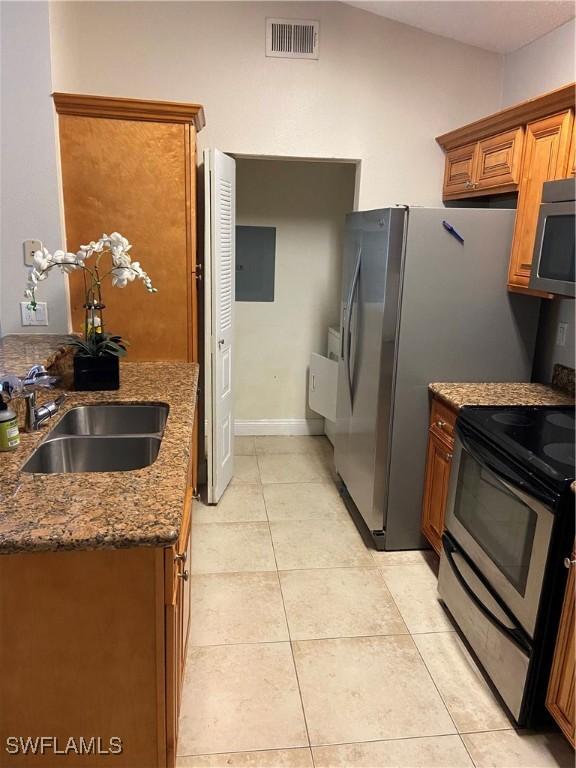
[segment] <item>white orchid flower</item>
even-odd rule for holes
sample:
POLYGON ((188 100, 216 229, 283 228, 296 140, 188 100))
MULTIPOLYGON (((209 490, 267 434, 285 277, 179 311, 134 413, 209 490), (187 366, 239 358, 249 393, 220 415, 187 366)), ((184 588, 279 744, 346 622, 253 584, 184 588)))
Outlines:
POLYGON ((50 264, 50 254, 44 246, 43 248, 34 252, 33 259, 33 264, 36 269, 41 270, 45 270, 50 264))
POLYGON ((91 281, 90 291, 100 290, 101 273, 98 268, 99 258, 92 269, 85 265, 86 260, 95 254, 101 254, 106 251, 110 253, 112 264, 112 269, 106 272, 104 276, 110 275, 113 286, 121 288, 138 279, 142 281, 147 291, 151 293, 157 292, 149 276, 142 268, 138 261, 132 262, 131 258, 128 253, 132 247, 128 239, 114 230, 111 235, 103 234, 100 239, 81 246, 76 254, 59 249, 52 254, 45 248, 34 252, 34 265, 28 275, 28 279, 24 296, 30 300, 32 307, 36 304, 35 293, 38 282, 47 278, 51 267, 58 266, 62 272, 67 273, 77 269, 83 269, 89 274, 91 281))

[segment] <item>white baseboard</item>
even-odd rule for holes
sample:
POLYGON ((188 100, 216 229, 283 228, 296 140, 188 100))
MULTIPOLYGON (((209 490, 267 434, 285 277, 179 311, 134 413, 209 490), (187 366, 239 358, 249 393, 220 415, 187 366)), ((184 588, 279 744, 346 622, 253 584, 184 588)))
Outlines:
POLYGON ((265 435, 320 435, 324 434, 324 419, 320 418, 318 419, 274 419, 252 420, 235 420, 234 425, 235 435, 242 436, 265 435))

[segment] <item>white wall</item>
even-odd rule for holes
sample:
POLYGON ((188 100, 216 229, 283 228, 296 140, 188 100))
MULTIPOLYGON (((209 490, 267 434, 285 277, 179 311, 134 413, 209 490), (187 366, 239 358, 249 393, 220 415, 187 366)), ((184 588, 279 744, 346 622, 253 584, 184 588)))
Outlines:
POLYGON ((504 57, 504 71, 502 108, 560 87, 576 80, 576 52, 575 48, 576 30, 576 18, 531 43, 509 54, 504 57))
POLYGON ((133 97, 201 102, 206 107, 207 126, 200 135, 201 144, 240 154, 363 159, 359 203, 363 209, 390 203, 440 204, 444 156, 434 140, 436 135, 497 110, 500 106, 502 62, 499 55, 454 42, 340 3, 222 2, 56 2, 51 5, 54 86, 56 90, 133 97), (266 16, 320 19, 320 61, 265 58, 264 52, 266 16))
POLYGON ((40 239, 51 251, 62 246, 54 114, 52 100, 49 13, 48 2, 1 2, 1 144, 2 164, 1 168, 0 305, 0 325, 2 336, 11 333, 25 333, 68 332, 68 320, 63 277, 54 273, 42 284, 37 299, 48 302, 49 327, 21 327, 19 304, 23 297, 27 273, 23 260, 22 242, 26 239, 40 239))
POLYGON ((311 352, 326 353, 328 326, 339 323, 341 257, 344 214, 353 208, 355 166, 350 164, 290 162, 240 159, 237 163, 237 224, 276 227, 275 294, 274 302, 236 302, 235 416, 238 421, 319 419, 318 415, 307 408, 307 372, 311 352))

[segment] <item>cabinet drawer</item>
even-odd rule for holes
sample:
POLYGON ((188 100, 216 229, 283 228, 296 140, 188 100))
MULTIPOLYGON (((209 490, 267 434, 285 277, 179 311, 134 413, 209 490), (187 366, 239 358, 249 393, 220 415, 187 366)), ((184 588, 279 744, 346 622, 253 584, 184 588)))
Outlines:
POLYGON ((430 431, 438 437, 446 441, 449 447, 453 447, 456 418, 456 413, 445 404, 434 398, 432 402, 430 422, 430 431))
POLYGON ((518 185, 520 177, 524 132, 523 127, 502 133, 479 142, 477 173, 475 181, 475 189, 480 190, 496 189, 501 186, 518 185))
POLYGON ((314 411, 330 421, 336 421, 338 366, 337 362, 319 354, 313 353, 310 360, 309 385, 308 395, 309 407, 314 411))

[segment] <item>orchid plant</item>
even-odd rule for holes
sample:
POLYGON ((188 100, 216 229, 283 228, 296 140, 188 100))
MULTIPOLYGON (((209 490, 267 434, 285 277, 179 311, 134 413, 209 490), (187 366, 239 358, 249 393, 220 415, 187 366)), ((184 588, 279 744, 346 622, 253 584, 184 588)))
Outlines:
POLYGON ((126 342, 120 337, 105 333, 101 314, 106 307, 102 302, 102 281, 109 276, 114 287, 123 288, 136 279, 141 280, 149 293, 157 292, 150 278, 137 261, 133 261, 128 253, 132 247, 128 240, 116 231, 110 235, 103 234, 100 239, 81 246, 77 254, 58 250, 51 254, 45 247, 35 252, 24 296, 29 300, 29 307, 35 311, 37 305, 36 294, 38 283, 46 279, 53 268, 58 267, 64 274, 81 269, 84 278, 85 300, 84 306, 85 312, 84 338, 72 337, 71 344, 77 347, 80 354, 91 356, 99 356, 109 354, 120 356, 124 355, 126 342), (108 270, 103 266, 102 259, 108 252, 111 257, 111 266, 108 270), (95 257, 90 266, 85 263, 95 257))

